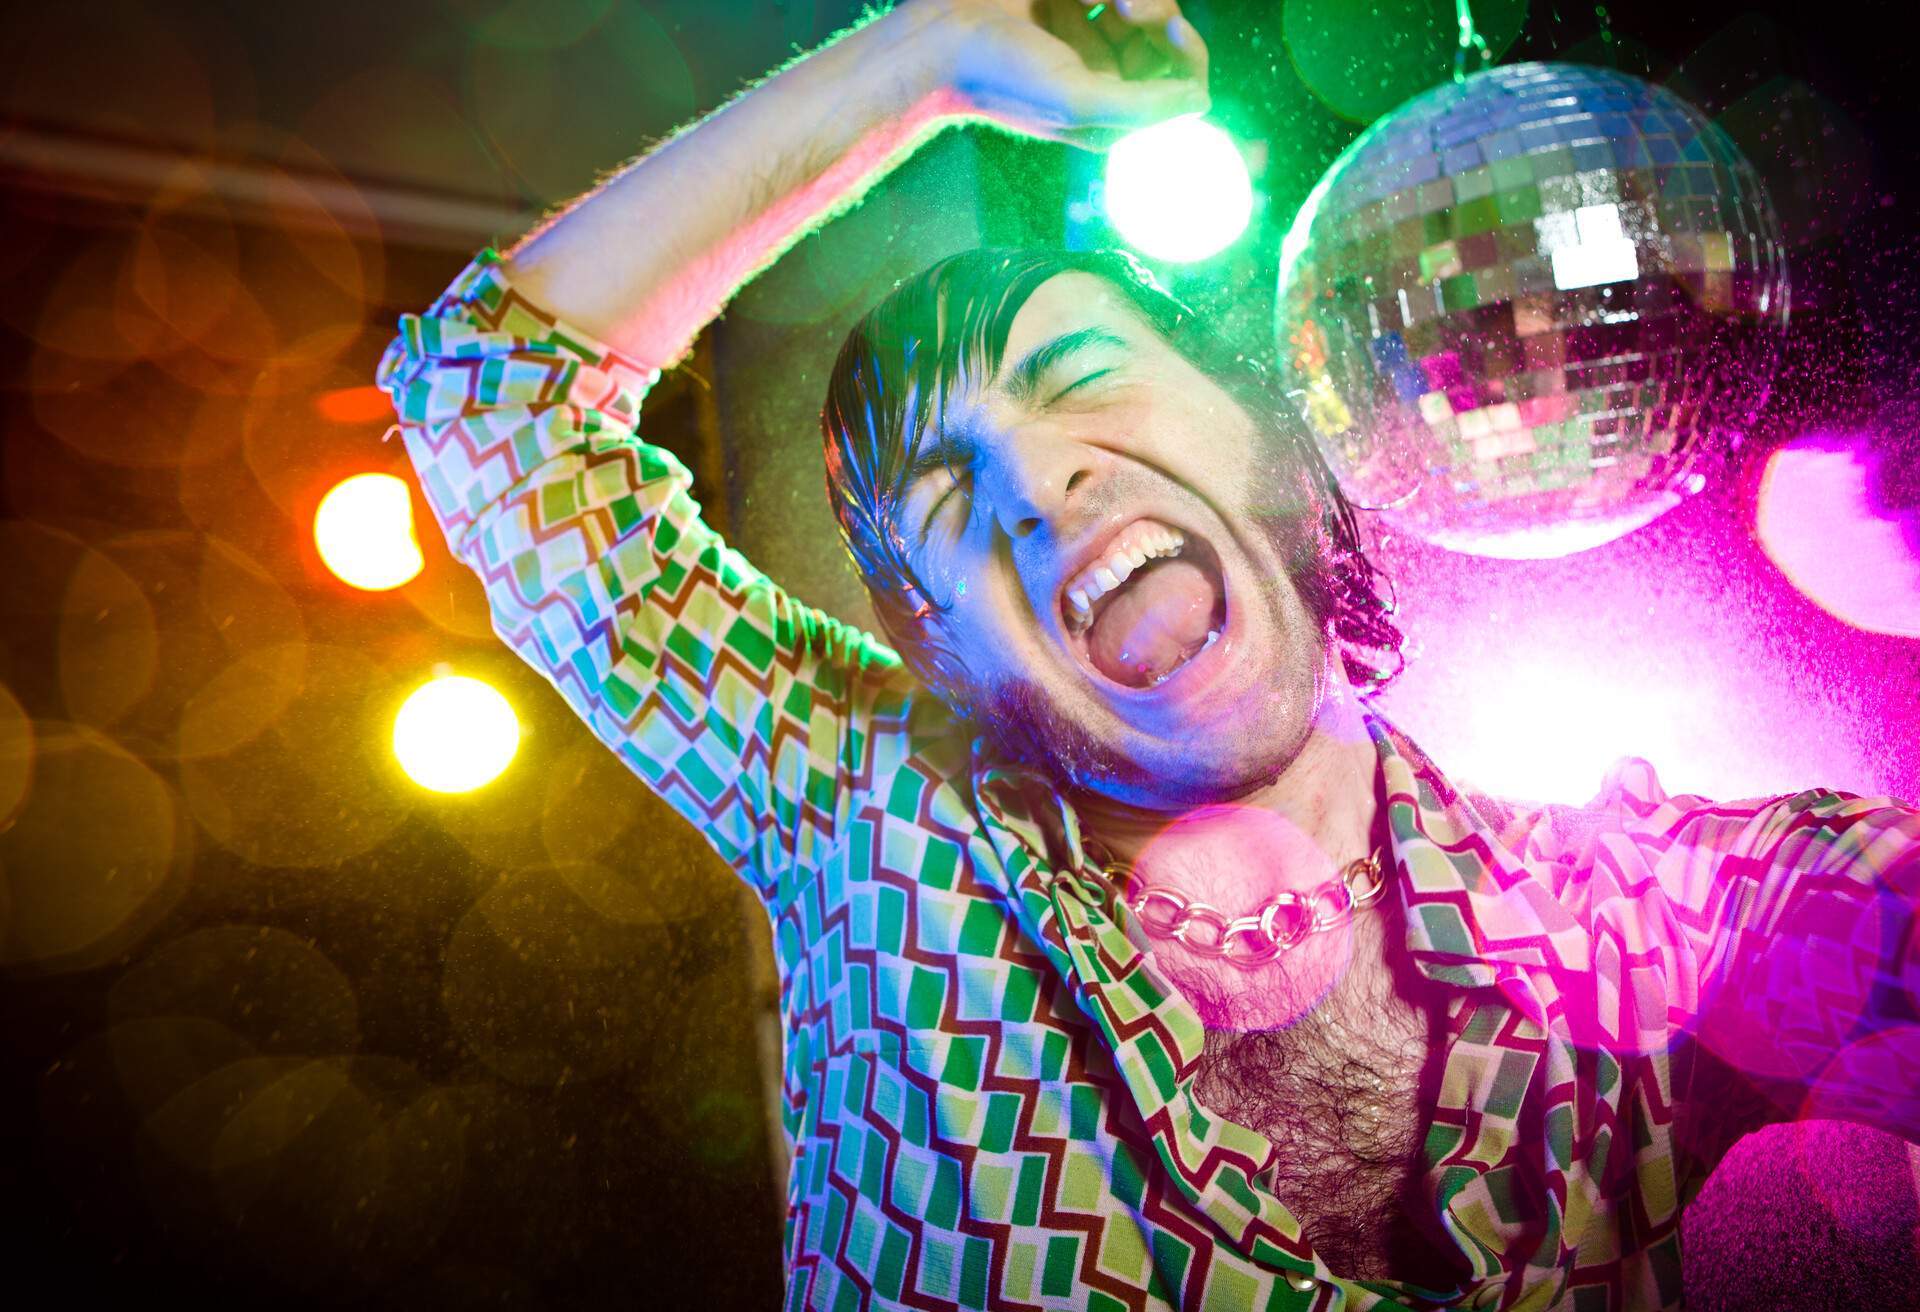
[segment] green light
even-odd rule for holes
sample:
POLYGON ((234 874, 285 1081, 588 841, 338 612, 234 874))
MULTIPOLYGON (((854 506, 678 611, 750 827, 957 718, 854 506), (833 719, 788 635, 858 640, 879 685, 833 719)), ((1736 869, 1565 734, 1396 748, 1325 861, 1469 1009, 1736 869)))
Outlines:
POLYGON ((1112 147, 1106 164, 1105 203, 1109 223, 1130 244, 1149 257, 1170 262, 1192 262, 1218 253, 1240 237, 1252 214, 1252 187, 1245 162, 1228 133, 1194 115, 1172 120, 1129 134, 1112 147))

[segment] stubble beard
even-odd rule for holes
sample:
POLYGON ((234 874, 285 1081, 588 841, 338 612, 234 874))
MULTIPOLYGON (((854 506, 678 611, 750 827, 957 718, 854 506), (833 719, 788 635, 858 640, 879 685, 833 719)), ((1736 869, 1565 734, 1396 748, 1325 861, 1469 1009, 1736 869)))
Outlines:
MULTIPOLYGON (((1182 782, 1160 776, 1117 744, 1093 733, 1084 721, 1061 707, 1037 681, 1013 678, 980 693, 969 716, 1003 758, 1037 769, 1063 792, 1092 794, 1119 799, 1145 794, 1185 806, 1231 801, 1274 783, 1289 768, 1307 737, 1305 730, 1282 741, 1276 724, 1259 724, 1240 731, 1247 742, 1266 746, 1232 753, 1234 767, 1182 782)), ((1317 554, 1305 542, 1297 520, 1276 516, 1261 526, 1287 571, 1280 579, 1266 580, 1259 601, 1277 621, 1306 609, 1297 603, 1290 607, 1279 593, 1291 587, 1296 598, 1304 597, 1300 584, 1306 574, 1323 567, 1317 554)), ((1324 628, 1314 645, 1316 668, 1304 721, 1310 724, 1324 690, 1320 672, 1329 639, 1324 628)))

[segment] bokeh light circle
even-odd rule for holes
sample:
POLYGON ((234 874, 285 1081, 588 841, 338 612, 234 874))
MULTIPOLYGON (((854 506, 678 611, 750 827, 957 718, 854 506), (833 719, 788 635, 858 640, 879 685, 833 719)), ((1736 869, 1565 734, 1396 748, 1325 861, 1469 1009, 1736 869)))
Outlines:
POLYGON ((228 753, 251 742, 278 720, 304 687, 308 647, 303 643, 286 643, 245 652, 200 688, 182 706, 175 741, 175 754, 184 760, 228 753))
MULTIPOLYGON (((4 828, 27 796, 31 783, 35 750, 35 737, 32 724, 23 707, 5 684, 0 684, 0 828, 4 828)), ((0 909, 0 937, 4 937, 5 928, 2 909, 0 909)))
POLYGON ((1877 505, 1874 490, 1877 459, 1866 434, 1826 433, 1810 435, 1782 446, 1768 457, 1754 501, 1754 534, 1771 561, 1803 595, 1839 621, 1868 632, 1920 638, 1920 513, 1877 505))
POLYGON ((298 603, 258 560, 218 539, 192 532, 146 531, 111 540, 98 549, 115 571, 83 565, 72 573, 61 622, 57 665, 70 716, 102 725, 111 710, 117 735, 150 757, 166 754, 187 705, 235 659, 262 649, 292 648, 295 662, 305 641, 305 621, 298 603), (141 623, 151 599, 151 618, 141 623), (102 586, 123 573, 120 583, 102 586))
POLYGON ((350 977, 317 947, 289 931, 270 926, 232 924, 204 927, 160 945, 122 973, 108 991, 108 1011, 116 1023, 190 1016, 218 1024, 245 1042, 249 1052, 277 1056, 303 1056, 351 1051, 359 1042, 360 1008, 350 977))
POLYGON ((0 908, 6 911, 0 963, 64 970, 92 967, 151 928, 176 897, 187 839, 171 788, 145 763, 114 742, 80 726, 41 721, 37 726, 32 782, 19 813, 0 832, 0 908))
POLYGON ((415 533, 409 488, 401 479, 386 473, 362 473, 341 480, 321 500, 314 516, 314 538, 323 562, 339 579, 358 589, 383 592, 400 586, 418 576, 425 562, 415 533))
POLYGON ((484 137, 490 156, 511 168, 515 180, 532 196, 555 201, 589 184, 600 163, 632 149, 628 136, 634 123, 674 124, 693 112, 700 100, 693 70, 674 35, 648 5, 614 5, 595 13, 595 6, 542 4, 523 8, 522 14, 537 13, 544 40, 515 39, 513 28, 524 34, 529 21, 495 22, 467 50, 463 81, 464 121, 484 137), (593 85, 599 112, 581 116, 569 106, 568 88, 593 85), (553 40, 569 29, 580 33, 574 41, 553 40))
POLYGON ((295 652, 264 653, 246 668, 263 680, 263 687, 244 693, 229 676, 203 686, 178 721, 179 744, 191 753, 179 762, 182 788, 195 820, 216 842, 253 864, 268 867, 328 868, 379 845, 408 814, 414 795, 393 786, 385 765, 389 747, 383 727, 394 689, 388 675, 361 650, 311 643, 301 658, 295 652))
MULTIPOLYGON (((1366 123, 1448 76, 1460 51, 1458 17, 1453 6, 1426 0, 1284 0, 1278 7, 1280 32, 1293 69, 1307 89, 1332 111, 1351 121, 1366 123)), ((1528 0, 1474 0, 1471 15, 1477 35, 1486 43, 1487 60, 1496 59, 1510 47, 1526 23, 1528 0)), ((1480 55, 1470 56, 1477 68, 1480 55)))
MULTIPOLYGON (((1890 1022, 1841 1046, 1807 1087, 1807 1096, 1798 1111, 1802 1117, 1851 1121, 1872 1125, 1888 1125, 1912 1106, 1915 1072, 1920 1069, 1920 1025, 1890 1022)), ((1905 990, 1912 997, 1912 986, 1905 990)))
MULTIPOLYGON (((545 765, 540 772, 541 796, 537 804, 541 845, 546 858, 568 869, 568 863, 596 861, 619 851, 622 840, 632 842, 637 828, 645 834, 645 810, 652 799, 639 779, 596 739, 587 737, 545 765)), ((688 894, 669 891, 665 899, 649 894, 657 908, 687 902, 688 894)))
POLYGON ((60 685, 71 718, 103 729, 112 725, 143 699, 154 686, 161 641, 155 609, 138 580, 110 557, 90 549, 77 561, 62 598, 56 648, 60 685))
POLYGON ((518 749, 519 720, 504 696, 483 681, 465 676, 444 675, 427 682, 408 697, 395 718, 392 749, 409 778, 432 792, 465 793, 489 783, 506 769, 518 749))
POLYGON ((545 867, 507 873, 462 916, 445 949, 441 996, 446 1015, 464 1046, 501 1078, 528 1087, 599 1078, 657 1050, 663 1028, 646 999, 691 986, 700 964, 676 945, 680 938, 667 924, 644 919, 645 911, 615 872, 602 866, 545 867))
POLYGON ((1105 206, 1109 222, 1124 239, 1149 257, 1170 262, 1189 262, 1207 258, 1230 246, 1244 231, 1252 214, 1253 194, 1246 162, 1228 133, 1197 116, 1185 116, 1131 133, 1113 145, 1108 155, 1105 176, 1105 206))

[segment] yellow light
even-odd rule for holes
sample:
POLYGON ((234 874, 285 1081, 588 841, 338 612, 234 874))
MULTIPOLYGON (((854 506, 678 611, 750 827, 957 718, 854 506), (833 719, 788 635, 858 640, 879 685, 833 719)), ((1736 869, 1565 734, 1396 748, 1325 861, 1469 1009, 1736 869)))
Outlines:
POLYGON ((372 591, 390 590, 409 581, 421 571, 424 561, 414 529, 409 491, 405 483, 392 475, 371 473, 351 476, 333 487, 320 502, 314 521, 314 538, 323 561, 336 576, 355 588, 372 591))
POLYGON ((402 768, 413 781, 430 790, 448 793, 466 792, 484 786, 504 771, 518 749, 519 729, 517 717, 505 698, 488 684, 466 676, 443 675, 425 683, 408 697, 395 718, 392 746, 402 768))

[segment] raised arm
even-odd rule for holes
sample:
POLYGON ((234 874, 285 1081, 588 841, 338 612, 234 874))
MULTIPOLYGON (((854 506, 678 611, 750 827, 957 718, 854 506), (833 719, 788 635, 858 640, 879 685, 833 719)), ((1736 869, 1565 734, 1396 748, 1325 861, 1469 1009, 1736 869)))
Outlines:
POLYGON ((1172 0, 1123 0, 1116 6, 1077 0, 920 0, 867 23, 795 62, 615 176, 520 243, 507 258, 508 273, 525 296, 636 359, 672 365, 736 289, 812 228, 848 205, 943 123, 970 118, 995 121, 1015 131, 1096 146, 1112 133, 1205 107, 1205 49, 1172 0))
POLYGON ((506 258, 485 251, 426 314, 406 316, 380 368, 424 490, 452 550, 484 580, 498 633, 555 686, 594 731, 770 899, 838 828, 853 791, 903 749, 911 690, 895 655, 871 637, 795 602, 702 523, 685 467, 635 434, 643 394, 740 284, 942 125, 959 117, 987 117, 1019 130, 1062 137, 1107 132, 1201 103, 1198 43, 1168 0, 1132 0, 1125 20, 1070 0, 1052 6, 1071 41, 1055 36, 1017 0, 924 0, 874 20, 793 64, 627 168, 544 226, 506 258), (1156 64, 1185 76, 1135 82, 1121 70, 1152 71, 1156 64))

